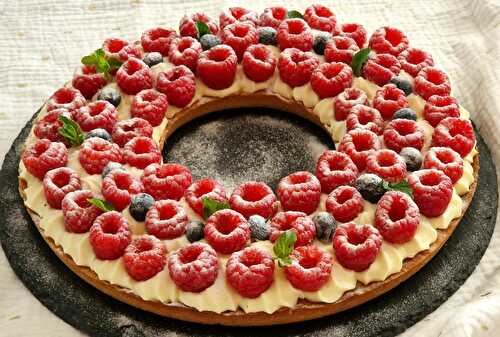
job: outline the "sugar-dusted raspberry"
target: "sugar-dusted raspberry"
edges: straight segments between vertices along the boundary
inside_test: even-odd
[[[186,167],[181,165],[168,163],[169,164],[152,164],[146,167],[141,178],[143,184],[146,192],[152,196],[157,200],[168,199],[178,200],[182,198],[187,188],[191,185],[192,177],[190,170]]]
[[[408,48],[399,54],[398,59],[400,63],[403,70],[412,76],[416,77],[420,71],[424,68],[428,66],[433,66],[434,62],[432,56],[428,53],[420,49],[414,48]]]
[[[97,128],[101,128],[107,130],[105,131],[112,132],[113,127],[117,120],[117,115],[116,108],[110,103],[106,101],[94,101],[96,102],[91,102],[87,105],[80,108],[73,113],[73,118],[80,126],[83,131],[88,132]]]
[[[364,129],[372,131],[378,135],[382,134],[384,126],[384,121],[380,113],[377,109],[370,107],[366,105],[359,104],[354,106],[349,114],[346,119],[346,130],[349,131],[355,129]]]
[[[33,131],[36,137],[40,139],[47,139],[53,142],[64,142],[65,140],[63,136],[59,134],[59,130],[64,124],[58,119],[62,115],[70,119],[71,119],[71,114],[68,110],[63,108],[59,108],[48,112],[42,117],[36,121]]]
[[[61,203],[66,194],[81,189],[80,177],[74,170],[68,167],[61,167],[50,170],[46,173],[43,182],[43,188],[45,197],[48,203],[52,208],[61,209]]]
[[[363,67],[362,72],[363,77],[368,80],[373,82],[380,86],[387,84],[391,79],[399,74],[400,70],[400,66],[399,62],[396,57],[390,54],[372,54],[367,61]]]
[[[149,165],[155,163],[160,163],[162,157],[158,145],[152,139],[148,137],[140,136],[132,139],[126,143],[123,149],[123,156],[124,162],[131,166],[143,169]]]
[[[184,15],[181,20],[179,26],[179,31],[181,36],[189,36],[194,38],[198,38],[198,31],[196,25],[199,21],[204,23],[208,26],[210,33],[216,35],[219,31],[218,23],[206,14],[198,12],[189,16],[188,15]]]
[[[189,205],[195,212],[201,216],[203,216],[203,199],[208,198],[220,202],[227,202],[228,200],[224,187],[218,182],[212,179],[202,179],[192,183],[187,189],[185,194],[185,198]]]
[[[258,43],[259,35],[255,26],[253,23],[245,22],[236,22],[229,25],[224,28],[221,33],[221,37],[222,43],[230,46],[235,52],[239,61],[241,61],[243,57],[243,54],[247,48],[251,45]]]
[[[219,262],[217,258],[217,253],[207,244],[199,242],[195,242],[179,249],[169,255],[168,261],[169,275],[176,285],[184,291],[191,292],[200,292],[211,286],[215,281],[217,277],[219,268]]]
[[[129,205],[133,196],[142,192],[144,188],[140,180],[127,171],[121,170],[113,170],[104,177],[101,186],[101,192],[106,200],[112,204],[117,211],[121,211]]]
[[[175,65],[183,65],[187,67],[192,71],[196,71],[197,64],[199,55],[202,51],[201,45],[199,41],[189,36],[182,37],[176,38],[171,41],[168,56],[170,62]]]
[[[260,16],[259,19],[260,26],[266,27],[272,27],[277,29],[283,20],[285,20],[287,16],[287,10],[285,7],[281,7],[277,6],[278,7],[270,7],[266,8]]]
[[[424,118],[434,127],[436,127],[440,121],[448,117],[460,117],[460,111],[459,106],[457,101],[454,97],[448,96],[444,96],[434,95],[429,98],[425,104],[424,111]]]
[[[463,168],[464,164],[463,160],[459,154],[451,148],[443,147],[432,147],[426,154],[423,161],[423,168],[428,169],[437,169],[443,171],[451,180],[454,185],[462,176],[463,174]]]
[[[306,8],[303,16],[305,20],[313,30],[314,29],[334,33],[337,31],[337,20],[335,15],[330,9],[325,6],[319,4],[315,4]]]
[[[224,11],[220,13],[219,19],[219,23],[220,29],[224,29],[225,27],[238,21],[243,22],[249,22],[257,26],[259,20],[258,19],[258,14],[254,11],[252,11],[242,7],[229,7],[228,11]]]
[[[454,150],[460,154],[462,158],[469,154],[475,144],[476,140],[473,128],[470,120],[456,117],[449,117],[444,119],[435,127],[432,139],[432,145],[440,147],[448,147]]]
[[[197,72],[204,84],[213,89],[217,90],[224,89],[232,85],[236,74],[237,57],[233,49],[226,45],[217,45],[208,50],[201,53],[198,62]]]
[[[333,246],[336,258],[343,267],[359,272],[367,269],[374,262],[380,251],[382,243],[382,236],[376,228],[368,224],[356,224],[353,222],[340,224],[335,231],[333,238]]]
[[[106,165],[110,162],[116,162],[121,163],[123,159],[122,151],[118,145],[97,137],[93,137],[85,140],[81,146],[79,154],[79,161],[88,174],[100,174]]]
[[[402,108],[405,108],[409,106],[406,96],[403,91],[399,89],[393,84],[386,84],[376,92],[375,96],[372,103],[374,108],[380,111],[382,117],[386,120],[390,120],[393,116],[396,111]]]
[[[421,96],[426,100],[434,95],[445,96],[449,96],[451,91],[451,87],[449,79],[447,75],[443,71],[431,66],[429,66],[422,69],[415,78],[415,83],[414,87],[415,93]]]
[[[123,120],[116,123],[113,128],[112,133],[112,138],[113,142],[117,144],[122,148],[127,142],[136,137],[145,137],[152,138],[153,129],[150,123],[144,119],[135,117],[134,118]]]
[[[339,32],[340,36],[348,37],[354,40],[359,48],[363,48],[367,40],[367,32],[365,28],[360,24],[354,23],[345,23],[340,26]]]
[[[119,258],[124,254],[125,250],[131,241],[131,232],[128,226],[127,219],[120,213],[115,211],[111,211],[99,215],[95,220],[90,230],[89,241],[97,258],[103,260],[113,260]]]
[[[89,230],[97,216],[103,212],[99,208],[89,203],[88,200],[92,198],[100,198],[97,194],[89,190],[75,190],[77,191],[70,192],[65,195],[61,203],[61,207],[64,220],[64,224],[66,231],[74,233],[84,233]]]
[[[284,273],[286,277],[293,287],[301,290],[310,292],[319,290],[330,278],[332,266],[332,258],[331,254],[314,245],[296,247],[290,255],[292,261],[291,265],[285,267]]]
[[[312,73],[310,82],[313,90],[321,99],[336,96],[352,85],[353,77],[352,68],[344,63],[339,62],[337,63],[324,63],[317,67]]]
[[[393,151],[388,149],[383,149],[374,152],[367,156],[366,163],[366,168],[367,172],[376,174],[380,177],[389,182],[398,182],[403,180],[406,176],[407,171],[406,168],[406,164],[403,158]]]
[[[270,241],[275,242],[284,231],[291,230],[295,232],[297,239],[295,243],[295,247],[303,246],[308,244],[315,238],[316,232],[316,228],[312,219],[304,212],[292,211],[283,211],[278,213],[271,219],[271,228]]]
[[[324,54],[326,62],[342,62],[350,65],[352,60],[353,55],[359,50],[359,48],[354,40],[348,37],[342,36],[333,36],[327,44],[325,48]]]
[[[453,191],[453,185],[451,179],[442,171],[435,169],[422,169],[408,175],[408,182],[412,189],[413,193],[413,199],[419,208],[422,215],[429,217],[436,217],[443,214],[451,200]]]
[[[136,46],[128,42],[128,41],[117,38],[107,38],[103,44],[103,48],[108,58],[114,58],[121,61],[125,61],[131,58],[135,58],[142,59],[142,53],[140,49]]]
[[[313,43],[313,37],[311,29],[304,20],[295,18],[293,19],[287,19],[281,22],[277,30],[277,39],[278,45],[281,50],[284,50],[288,48],[294,48],[306,52],[312,49]]]
[[[409,40],[403,32],[398,29],[390,27],[381,27],[375,31],[372,35],[369,40],[369,47],[376,52],[380,54],[384,54],[387,53],[392,55],[397,56],[403,51],[409,47]]]
[[[127,94],[134,95],[138,93],[142,90],[152,88],[152,72],[150,68],[142,61],[135,58],[131,58],[123,63],[118,70],[115,77],[117,83],[121,90]]]
[[[330,193],[326,201],[326,209],[338,222],[348,222],[353,220],[364,210],[363,198],[359,192],[353,186],[339,186]]]
[[[148,30],[143,33],[141,37],[141,44],[145,52],[160,52],[164,57],[168,55],[170,44],[172,40],[178,36],[175,30],[165,28],[157,27]]]
[[[238,186],[233,192],[229,200],[231,208],[240,213],[247,218],[253,215],[257,214],[265,218],[268,218],[274,214],[275,210],[276,197],[269,186],[262,182],[250,181],[251,182],[246,182]]]
[[[347,88],[335,98],[334,104],[334,108],[335,120],[340,121],[345,120],[353,107],[359,104],[364,105],[368,105],[368,100],[367,96],[365,92],[357,88]]]
[[[60,142],[52,142],[47,139],[39,139],[25,150],[22,155],[22,160],[24,165],[30,174],[40,179],[43,179],[46,173],[51,170],[60,167],[66,166],[68,159],[68,151],[65,145]]]
[[[63,108],[72,111],[77,109],[85,105],[86,101],[85,97],[81,94],[79,90],[72,88],[64,87],[57,90],[49,99],[46,104],[47,111],[51,111],[56,109]]]
[[[146,120],[154,127],[160,125],[164,117],[168,107],[168,101],[166,95],[154,89],[146,89],[139,92],[134,98],[131,105],[130,113],[132,117],[138,117]]]
[[[204,229],[204,236],[206,241],[218,252],[224,254],[229,254],[244,248],[247,243],[250,239],[250,227],[245,217],[236,211],[229,209],[223,209],[212,214],[207,220]]]
[[[167,96],[168,103],[181,108],[185,107],[194,97],[196,90],[195,76],[189,68],[183,65],[180,65],[159,73],[156,82],[156,89]]]
[[[147,233],[155,236],[160,239],[174,239],[184,234],[188,222],[188,218],[185,210],[176,200],[159,200],[147,211],[145,222],[145,226]]]
[[[415,121],[407,119],[394,119],[386,127],[383,134],[383,137],[386,147],[398,153],[405,147],[412,147],[421,150],[424,143],[424,134],[422,129]]]
[[[256,44],[247,48],[247,49],[243,55],[242,64],[243,69],[246,76],[251,80],[257,82],[263,82],[269,79],[274,73],[276,66],[276,57],[272,51],[269,47],[263,44]]]
[[[136,281],[144,281],[150,279],[161,271],[162,271],[166,263],[166,247],[160,240],[153,236],[145,234],[134,238],[125,250],[123,257],[124,266],[128,274]]]
[[[107,82],[102,73],[97,73],[95,66],[88,66],[84,65],[77,68],[73,76],[72,83],[73,87],[79,90],[83,96],[87,99],[91,99]]]
[[[319,158],[316,167],[316,176],[320,182],[322,191],[324,193],[329,193],[340,185],[352,185],[355,181],[358,174],[358,169],[349,156],[341,152],[330,150],[326,150]]]
[[[319,65],[319,60],[315,54],[311,52],[304,52],[295,48],[289,48],[281,52],[278,62],[278,68],[280,77],[284,82],[293,87],[304,85],[310,81],[312,73]]]
[[[321,191],[321,186],[319,181],[312,173],[305,171],[299,171],[282,178],[277,187],[277,194],[283,209],[287,211],[300,211],[309,214],[315,211],[319,203]]]
[[[248,298],[256,298],[270,287],[273,282],[273,276],[275,265],[274,261],[270,253],[260,248],[254,247],[248,247],[243,250],[232,253],[226,264],[226,278],[229,284],[242,296]]]
[[[346,153],[356,165],[359,171],[363,171],[365,169],[367,156],[377,150],[381,148],[380,140],[376,134],[371,131],[363,129],[354,129],[345,134],[340,141],[338,151]]]

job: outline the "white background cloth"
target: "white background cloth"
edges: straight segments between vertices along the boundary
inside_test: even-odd
[[[68,0],[0,0],[0,160],[2,160],[14,138],[31,116],[48,96],[70,78],[81,57],[99,47],[106,37],[119,37],[136,40],[145,29],[159,25],[177,27],[182,14],[199,10],[216,17],[222,9],[235,5],[248,6],[259,11],[268,6],[281,4],[276,1],[231,1],[209,0],[201,1],[185,0],[181,1],[111,0],[100,1]],[[500,65],[500,0],[459,1],[455,0],[402,1],[378,0],[345,1],[337,0],[325,2],[337,15],[340,22],[360,22],[371,32],[380,26],[388,25],[400,28],[407,34],[412,45],[431,52],[437,64],[450,75],[454,93],[461,104],[471,111],[472,117],[493,153],[500,169]],[[487,252],[473,274],[460,289],[440,308],[404,333],[404,337],[423,336],[500,336],[500,232],[497,218],[497,227]],[[4,256],[0,251],[0,336],[81,336],[81,333],[61,320],[40,304],[14,275]],[[289,9],[304,10],[311,2],[289,0],[284,2]]]

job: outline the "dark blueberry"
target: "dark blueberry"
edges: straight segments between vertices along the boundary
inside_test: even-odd
[[[327,212],[320,212],[314,215],[312,219],[315,224],[316,228],[316,235],[319,240],[325,243],[332,243],[332,237],[334,232],[337,227],[337,222],[331,214]]]
[[[390,83],[395,84],[398,88],[404,92],[406,96],[410,95],[413,91],[412,84],[407,80],[400,77],[393,77],[390,81]]]
[[[111,141],[111,136],[107,130],[101,128],[97,128],[95,129],[90,131],[85,135],[85,139],[96,137],[101,138],[108,141]]]
[[[372,203],[377,203],[382,196],[385,192],[383,185],[383,180],[379,176],[370,173],[366,173],[359,176],[355,183],[355,187],[360,193],[364,199],[369,201]]]
[[[220,38],[215,35],[211,34],[204,34],[200,39],[200,43],[203,49],[204,50],[208,50],[217,45],[221,44],[221,42]]]
[[[115,162],[110,161],[112,162],[108,162],[108,163],[104,168],[101,175],[103,179],[104,178],[112,171],[115,170],[125,170],[123,166],[119,163]]]
[[[150,52],[152,53],[147,53],[142,61],[150,67],[154,67],[153,66],[162,62],[163,62],[163,56],[158,52]]]
[[[249,217],[248,222],[250,226],[251,234],[251,238],[254,240],[267,240],[269,237],[271,229],[269,224],[266,221],[266,219],[259,215],[253,215]]]
[[[331,34],[324,32],[322,32],[317,34],[314,38],[313,48],[316,53],[320,55],[324,55],[324,51],[327,43],[329,42],[331,38]]]
[[[416,113],[413,109],[409,108],[401,108],[394,113],[392,119],[405,119],[412,120],[416,121],[417,119]]]
[[[204,235],[204,223],[200,221],[195,220],[191,220],[187,225],[186,230],[186,237],[188,241],[192,243],[200,240],[203,239]]]
[[[129,211],[131,215],[135,220],[140,221],[144,221],[146,216],[147,211],[152,207],[155,202],[154,198],[150,195],[145,193],[141,193],[133,196],[129,207]]]
[[[275,29],[271,27],[261,27],[263,28],[259,28],[258,33],[259,31],[259,43],[267,45],[277,45],[277,42],[276,37],[277,33]]]
[[[121,100],[121,98],[120,93],[116,90],[112,88],[104,88],[100,93],[98,97],[98,100],[102,100],[107,101],[116,107],[120,104]]]
[[[406,147],[401,150],[400,155],[405,161],[406,162],[406,166],[408,171],[415,171],[420,169],[423,161],[423,156],[421,152],[417,149],[412,147]]]

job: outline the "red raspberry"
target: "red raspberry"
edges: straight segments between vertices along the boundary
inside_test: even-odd
[[[382,88],[378,89],[376,93],[372,103],[374,108],[380,111],[382,117],[386,120],[390,120],[393,116],[396,111],[402,108],[409,107],[408,101],[403,91],[398,88],[393,84],[385,84]]]
[[[228,200],[224,187],[219,183],[212,179],[203,179],[196,181],[190,185],[185,194],[185,198],[190,207],[198,214],[203,217],[203,199],[208,198],[220,202],[227,202]]]
[[[182,108],[188,105],[194,97],[196,90],[195,76],[189,68],[183,65],[180,65],[159,73],[156,82],[156,89],[166,95],[169,104]]]
[[[100,174],[106,165],[110,162],[117,162],[121,163],[123,158],[122,155],[122,151],[118,145],[97,137],[91,137],[93,138],[86,139],[81,146],[79,154],[79,161],[88,174]]]
[[[123,63],[118,70],[115,77],[117,83],[121,90],[127,94],[134,95],[138,93],[142,90],[152,88],[152,71],[145,63],[138,59],[134,58],[130,58],[130,59]]]
[[[374,32],[370,38],[369,43],[369,47],[376,52],[380,54],[388,53],[397,56],[403,51],[409,47],[409,40],[403,32],[398,29],[390,27],[381,27]]]
[[[88,132],[97,128],[102,128],[110,132],[111,132],[117,120],[117,115],[116,108],[110,103],[106,101],[100,100],[99,101],[91,102],[87,105],[80,108],[73,113],[73,118],[80,126],[83,131]]]
[[[159,200],[147,211],[145,222],[145,226],[147,233],[155,236],[160,239],[174,239],[184,234],[188,222],[188,218],[185,210],[176,200]]]
[[[105,176],[105,177],[102,181],[102,193],[105,199],[112,204],[117,211],[121,211],[127,207],[130,204],[132,196],[143,192],[143,185],[139,179],[126,171],[120,170],[113,170]]]
[[[217,22],[207,15],[203,13],[195,13],[190,16],[184,15],[181,20],[179,26],[180,36],[189,36],[194,38],[198,38],[198,31],[195,23],[199,21],[204,23],[208,26],[210,33],[215,35],[219,32],[219,28]]]
[[[187,188],[191,185],[192,177],[190,170],[188,168],[178,164],[172,164],[152,164],[146,167],[141,178],[143,184],[146,192],[152,196],[157,200],[166,199],[180,200],[184,194]]]
[[[187,67],[192,71],[196,71],[197,64],[199,55],[202,51],[201,44],[195,39],[191,37],[179,37],[181,38],[176,38],[171,41],[170,46],[169,54],[168,55],[169,61],[175,65],[183,65]]]
[[[464,165],[463,160],[457,152],[450,148],[444,147],[431,147],[424,157],[423,168],[428,169],[437,169],[444,172],[451,180],[454,185],[462,176],[463,174],[463,167]]]
[[[26,149],[22,155],[22,160],[24,165],[30,174],[40,179],[43,179],[46,173],[51,170],[60,167],[66,166],[68,159],[68,151],[65,145],[60,142],[52,142],[47,139],[40,139]]]
[[[239,213],[230,209],[224,209],[216,212],[207,219],[204,229],[204,236],[208,244],[209,244],[218,252],[224,254],[229,254],[244,248],[247,243],[250,239],[250,229],[247,220]]]
[[[448,117],[460,117],[460,113],[459,106],[456,99],[450,96],[446,96],[432,95],[427,101],[424,108],[424,117],[434,128],[442,120]]]
[[[59,130],[64,124],[59,120],[59,116],[63,115],[71,120],[71,114],[68,110],[63,108],[58,108],[60,109],[51,110],[36,122],[33,130],[36,137],[40,139],[47,139],[53,142],[66,142],[63,136],[59,134]]]
[[[102,73],[97,73],[95,67],[82,65],[84,66],[78,67],[73,77],[72,83],[73,87],[79,90],[86,99],[91,99],[97,92],[99,90],[106,85],[107,82]]]
[[[141,59],[142,57],[142,52],[135,45],[129,44],[129,42],[121,39],[115,38],[107,38],[103,44],[103,48],[108,58],[114,58],[121,61],[125,61],[130,58],[134,58]]]
[[[200,292],[211,286],[215,281],[217,277],[219,266],[219,262],[217,258],[217,253],[207,244],[199,242],[195,242],[181,248],[170,254],[168,261],[168,265],[170,277],[178,287],[187,292]]]
[[[76,233],[84,233],[88,231],[92,225],[94,221],[102,212],[99,208],[89,203],[87,199],[96,198],[100,198],[97,194],[89,190],[76,190],[65,195],[61,203],[61,208],[63,213],[65,229],[69,232]]]
[[[439,170],[433,169],[424,169],[411,173],[408,177],[408,181],[413,191],[413,199],[419,208],[422,215],[429,217],[437,217],[444,213],[452,197],[453,187],[451,179],[446,174]]]
[[[380,251],[382,243],[382,237],[378,230],[371,225],[363,224],[358,225],[353,222],[340,224],[335,231],[333,238],[333,246],[337,260],[344,267],[359,272],[367,269],[374,262]]]
[[[460,154],[463,159],[473,148],[476,141],[474,131],[471,123],[469,120],[455,117],[449,117],[444,119],[435,127],[432,139],[433,146],[444,147],[448,147],[454,150]]]
[[[121,121],[120,121],[115,124],[112,131],[112,141],[122,147],[129,141],[134,138],[141,136],[150,138],[152,137],[153,129],[149,122],[141,118],[133,118]]]
[[[63,108],[72,111],[77,109],[85,105],[86,101],[85,97],[81,94],[79,90],[71,88],[64,87],[57,90],[49,99],[46,104],[48,112],[56,109]]]
[[[400,152],[402,148],[411,147],[421,150],[424,143],[424,134],[422,130],[415,121],[406,119],[395,119],[389,123],[384,131],[383,136],[386,147],[398,153]]]
[[[330,193],[326,201],[326,209],[337,221],[342,222],[348,222],[353,220],[364,210],[363,198],[359,192],[354,187],[350,186],[339,186]]]
[[[44,194],[48,203],[52,208],[61,209],[61,203],[66,194],[81,189],[80,179],[77,173],[72,169],[68,167],[61,167],[50,170],[46,173],[43,182]]]
[[[286,277],[293,287],[301,290],[310,292],[319,290],[330,278],[332,266],[332,258],[331,254],[314,245],[297,247],[290,255],[292,260],[292,264],[286,267],[284,271]]]
[[[343,63],[337,62],[339,63],[324,63],[317,67],[312,73],[310,82],[313,89],[321,99],[336,96],[352,85],[353,75],[351,67]]]
[[[204,84],[213,89],[217,90],[224,89],[232,85],[236,74],[237,57],[233,49],[226,45],[218,45],[200,54],[198,62],[197,72]]]
[[[265,9],[264,9],[263,13],[259,16],[260,26],[266,27],[264,26],[272,27],[276,29],[278,28],[282,21],[286,19],[287,15],[287,10],[285,7],[281,7],[277,6],[278,7],[269,7]]]
[[[363,171],[365,169],[367,156],[377,150],[381,148],[380,140],[376,134],[368,130],[360,129],[355,129],[346,133],[341,140],[338,147],[338,151],[346,153],[356,165],[359,171]]]
[[[277,214],[271,219],[271,228],[270,241],[275,242],[284,231],[291,230],[295,232],[297,239],[295,243],[295,247],[303,246],[308,244],[314,240],[316,232],[315,225],[311,218],[302,212],[293,211],[277,212]]]
[[[374,152],[368,155],[366,162],[366,168],[367,172],[375,174],[387,181],[395,183],[401,181],[405,178],[407,172],[406,169],[406,164],[403,158],[399,156],[396,152],[387,149],[383,149]]]
[[[149,235],[141,235],[141,236],[134,238],[125,251],[123,258],[124,265],[127,272],[135,281],[144,281],[150,279],[161,271],[162,271],[166,263],[166,247],[162,242],[153,236]]]
[[[168,107],[168,101],[166,95],[157,91],[153,89],[147,89],[139,92],[134,98],[131,105],[130,113],[132,117],[137,117],[142,118],[146,120],[154,127],[160,125],[164,117]]]
[[[258,20],[257,13],[249,10],[242,7],[230,7],[228,12],[222,12],[219,17],[219,24],[221,29],[224,29],[225,27],[238,21],[243,22],[248,22],[252,23],[257,26]]]
[[[280,49],[284,50],[288,48],[295,48],[305,52],[311,50],[313,43],[313,37],[312,32],[310,28],[304,20],[295,18],[297,19],[287,19],[281,22],[277,30],[277,42]]]
[[[131,241],[131,233],[129,229],[127,220],[121,213],[114,211],[110,211],[102,214],[96,218],[90,230],[89,240],[92,247],[97,258],[103,260],[113,260],[119,258],[124,254],[125,250]]]
[[[424,68],[428,66],[433,66],[434,62],[432,56],[428,53],[422,50],[415,48],[408,48],[399,54],[398,59],[400,63],[403,70],[412,76],[416,77],[420,71]]]
[[[335,98],[334,104],[334,108],[335,118],[338,122],[346,119],[351,110],[354,106],[359,104],[366,105],[368,104],[368,100],[367,96],[365,92],[359,89],[352,87],[354,88],[347,88]]]
[[[267,219],[274,214],[275,210],[276,197],[269,186],[262,182],[250,181],[251,182],[246,182],[238,186],[233,192],[229,201],[231,208],[240,213],[247,218],[253,215],[257,214]]]
[[[226,264],[226,278],[229,284],[242,296],[248,298],[256,298],[270,287],[273,282],[273,276],[275,265],[273,258],[267,251],[254,247],[248,247],[241,251],[236,252],[231,255]]]
[[[315,211],[319,203],[321,191],[321,186],[319,181],[312,173],[305,171],[300,171],[291,174],[283,178],[279,183],[277,189],[277,194],[282,206],[284,210],[300,211],[309,214]]]
[[[428,66],[421,70],[415,78],[415,82],[414,89],[417,94],[421,96],[426,100],[434,95],[445,96],[449,96],[451,91],[450,81],[447,75],[442,71],[434,67]]]
[[[380,113],[377,109],[364,105],[358,104],[352,108],[346,120],[346,130],[349,131],[355,129],[364,129],[369,130],[379,135],[382,133],[384,126],[384,121]]]
[[[349,156],[341,152],[330,150],[326,150],[319,158],[316,167],[316,176],[320,182],[323,193],[329,193],[340,185],[350,185],[354,183],[358,174],[358,169]]]
[[[257,44],[259,39],[259,35],[255,26],[253,23],[245,22],[236,22],[227,26],[222,30],[221,37],[222,43],[229,45],[235,52],[238,58],[238,61],[241,61],[243,57],[243,54],[248,47],[254,44]]]
[[[303,16],[305,21],[308,23],[311,28],[323,31],[334,33],[337,31],[337,20],[335,15],[330,9],[325,6],[319,4],[315,4],[306,8]]]
[[[242,66],[245,74],[250,80],[257,82],[263,82],[269,79],[274,73],[276,66],[276,58],[274,54],[270,48],[265,45],[261,44],[256,44],[248,47],[243,56],[242,62]]]
[[[367,40],[367,32],[365,28],[360,24],[354,23],[345,23],[340,26],[340,36],[343,36],[348,37],[354,40],[359,48],[363,48]]]
[[[156,143],[155,143],[150,137],[136,137],[126,143],[123,149],[123,158],[126,163],[134,167],[141,169],[143,169],[149,165],[155,163],[160,163],[162,157],[159,149]]]
[[[333,36],[327,44],[325,48],[324,54],[326,62],[342,62],[351,65],[353,55],[359,50],[359,48],[354,40],[348,37],[342,36]]]
[[[174,29],[169,29],[158,27],[147,30],[143,33],[141,37],[141,44],[145,52],[160,52],[163,56],[167,56],[169,51],[171,41],[178,36]]]
[[[284,82],[293,87],[304,85],[310,81],[312,73],[319,65],[319,59],[311,52],[304,52],[295,48],[289,48],[281,52],[278,62],[279,75]]]
[[[400,65],[396,57],[392,55],[388,54],[376,54],[370,56],[368,60],[365,64],[362,69],[362,74],[364,78],[375,83],[380,86],[387,84],[391,79],[399,74],[400,70]]]

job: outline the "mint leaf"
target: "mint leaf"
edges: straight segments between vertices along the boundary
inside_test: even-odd
[[[196,24],[196,28],[198,32],[198,38],[201,38],[203,35],[211,33],[210,32],[210,30],[207,24],[201,21],[197,21]]]
[[[230,207],[229,203],[225,202],[220,202],[206,197],[202,199],[203,207],[203,215],[204,219],[206,219],[216,212],[223,209],[229,209]]]
[[[291,10],[287,12],[286,17],[287,18],[296,18],[303,19],[303,15],[298,11],[296,10]]]
[[[97,58],[95,54],[85,55],[81,60],[81,63],[88,66],[93,66],[97,64]]]
[[[95,67],[97,73],[102,73],[107,80],[111,80],[111,76],[109,72],[118,68],[122,65],[122,62],[114,58],[107,58],[104,50],[101,48],[95,51],[91,54],[84,56],[81,60],[82,64]]]
[[[96,56],[96,57],[100,58],[104,58],[105,56],[105,52],[103,48],[101,48],[97,49],[94,53]]]
[[[97,207],[103,211],[104,212],[113,211],[114,209],[114,207],[109,203],[107,201],[96,198],[90,198],[86,200],[91,204]]]
[[[122,62],[115,58],[110,58],[109,57],[108,62],[110,69],[111,70],[119,68],[122,64],[124,62]]]
[[[292,261],[289,255],[292,253],[297,237],[295,231],[291,230],[287,230],[280,235],[276,241],[273,247],[273,251],[280,267],[284,267],[290,265]]]
[[[383,188],[388,191],[399,191],[404,193],[408,195],[412,198],[413,198],[413,191],[411,187],[408,182],[404,180],[396,183],[391,183],[384,180],[382,184]]]
[[[70,119],[63,115],[59,115],[59,119],[63,124],[63,126],[59,128],[58,132],[69,142],[71,146],[75,147],[81,145],[84,140],[84,135],[79,125],[74,121]]]
[[[367,62],[371,49],[367,47],[360,50],[354,54],[352,59],[351,66],[352,69],[355,75],[356,76],[360,76],[363,65]]]

